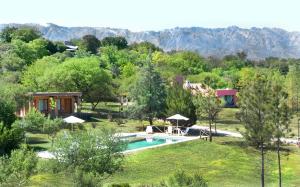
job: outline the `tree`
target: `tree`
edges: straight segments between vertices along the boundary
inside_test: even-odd
[[[151,57],[149,56],[144,67],[141,70],[141,72],[135,84],[130,93],[130,95],[134,103],[133,107],[133,111],[137,112],[140,116],[146,117],[150,124],[153,125],[153,118],[163,115],[165,110],[165,106],[166,92],[164,84],[159,74],[155,71],[152,63],[151,62]]]
[[[245,131],[243,134],[245,138],[250,144],[255,146],[260,149],[261,155],[261,183],[262,187],[264,186],[264,158],[265,152],[264,152],[266,144],[270,142],[274,131],[274,126],[270,121],[272,116],[270,112],[271,106],[270,107],[271,100],[270,89],[271,91],[270,83],[266,75],[261,72],[257,72],[252,80],[248,81],[247,85],[242,88],[239,99],[240,113],[241,120],[245,127]]]
[[[289,71],[287,75],[286,82],[288,92],[289,96],[288,101],[290,107],[292,108],[293,112],[298,112],[299,108],[299,102],[300,82],[300,63],[298,62],[295,63],[289,67]]]
[[[37,29],[33,27],[29,27],[25,26],[27,27],[21,27],[17,29],[12,32],[11,36],[13,40],[21,40],[27,43],[36,39],[40,38],[42,36],[41,32]]]
[[[277,74],[280,74],[278,73],[273,75],[268,79],[272,79],[271,88],[271,97],[270,95],[272,108],[270,109],[272,117],[272,121],[275,127],[274,139],[276,140],[278,164],[279,186],[281,187],[282,185],[281,167],[280,150],[281,141],[280,139],[285,136],[289,129],[290,113],[287,101],[287,97],[288,95],[285,91],[284,84],[283,86],[284,80],[284,78]]]
[[[210,88],[204,88],[208,91],[203,92],[199,90],[197,93],[197,94],[194,99],[194,103],[196,107],[197,114],[200,116],[207,116],[207,117],[209,121],[209,137],[210,143],[212,140],[212,124],[214,123],[216,124],[216,119],[218,114],[221,110],[221,103],[220,99],[216,97],[215,91]],[[215,126],[215,132],[216,130],[216,125]]]
[[[104,46],[116,46],[118,49],[119,50],[127,48],[128,43],[125,37],[119,36],[115,36],[117,37],[106,37],[101,40],[101,45]]]
[[[50,72],[47,77],[51,84],[51,89],[58,91],[78,91],[82,92],[84,100],[92,103],[92,109],[94,110],[100,101],[109,101],[114,99],[113,87],[112,80],[110,76],[106,71],[99,67],[99,57],[86,57],[84,58],[76,58],[70,59],[66,61],[62,64],[56,67],[54,71]]]
[[[6,27],[3,29],[2,30],[0,34],[0,41],[7,43],[10,43],[12,39],[12,34],[18,29],[15,27]]]
[[[98,50],[98,49],[100,46],[100,41],[93,35],[86,35],[82,37],[82,39],[81,46],[87,51],[92,53],[93,54],[97,54]]]
[[[60,63],[60,61],[56,58],[51,56],[47,56],[40,59],[35,62],[24,71],[22,81],[23,85],[29,89],[31,91],[48,91],[48,90],[50,86],[51,82],[49,82],[49,73],[54,71],[55,67],[57,67]]]
[[[183,115],[189,118],[191,123],[191,124],[195,124],[197,119],[196,114],[196,109],[193,100],[191,92],[188,90],[183,89],[183,87],[177,84],[173,84],[168,90],[166,101],[166,113],[169,115],[173,115],[178,113]]]
[[[131,50],[135,50],[139,52],[146,53],[150,52],[148,51],[154,52],[158,51],[162,52],[163,50],[156,46],[152,43],[147,41],[142,41],[144,42],[136,43],[136,42],[130,45],[129,48]]]

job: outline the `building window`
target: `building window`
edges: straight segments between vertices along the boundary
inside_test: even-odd
[[[62,100],[58,99],[56,101],[56,107],[59,112],[61,109],[61,101]]]
[[[39,104],[38,108],[40,112],[42,112],[47,111],[48,107],[48,100],[46,99],[41,99],[39,100]]]

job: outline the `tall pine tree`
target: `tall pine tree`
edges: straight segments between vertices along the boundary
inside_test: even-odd
[[[145,118],[149,121],[150,125],[154,124],[153,123],[153,118],[162,116],[165,111],[166,91],[165,86],[161,77],[157,71],[155,70],[153,65],[151,61],[151,55],[149,55],[144,66],[141,70],[141,72],[135,84],[130,93],[130,95],[134,103],[131,111],[137,116]]]
[[[248,82],[241,90],[239,99],[240,103],[241,119],[244,124],[245,128],[244,136],[249,143],[255,146],[260,149],[261,155],[261,186],[264,187],[264,172],[264,163],[265,147],[271,140],[274,130],[274,125],[270,122],[273,116],[270,114],[271,104],[271,93],[271,86],[266,75],[262,72],[258,72],[253,79]]]

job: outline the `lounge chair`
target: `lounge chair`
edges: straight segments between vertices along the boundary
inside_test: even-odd
[[[173,134],[173,127],[172,126],[168,126],[166,133],[169,134]]]
[[[188,131],[190,130],[189,126],[188,129],[187,127],[185,131],[180,131],[182,136],[184,136],[188,135]]]
[[[146,129],[146,133],[149,134],[153,134],[153,130],[152,126],[147,126]]]

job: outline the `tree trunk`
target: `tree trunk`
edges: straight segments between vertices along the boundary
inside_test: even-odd
[[[215,130],[215,134],[217,134],[217,130],[216,123],[215,121],[214,126]]]
[[[261,186],[264,187],[264,150],[263,143],[261,143],[260,147],[261,145]]]
[[[212,123],[213,122],[209,121],[209,141],[212,142]]]
[[[283,186],[282,185],[281,169],[281,165],[280,150],[280,140],[278,137],[277,144],[277,150],[278,164],[278,173],[279,177],[278,175],[279,179],[279,187]]]
[[[150,117],[149,116],[149,121],[151,127],[153,124],[153,119]]]

